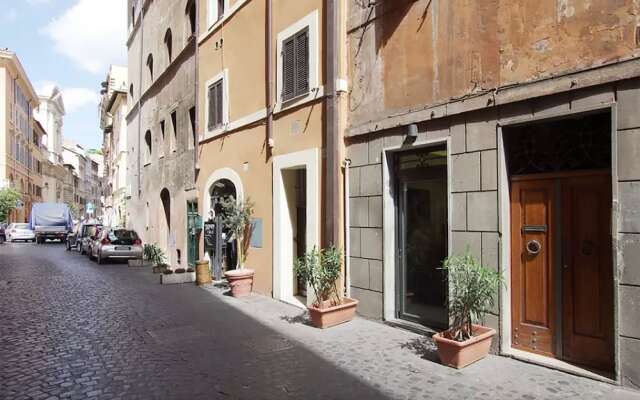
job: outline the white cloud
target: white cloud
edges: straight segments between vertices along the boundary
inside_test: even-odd
[[[59,87],[62,93],[62,97],[66,113],[69,114],[79,110],[87,106],[91,106],[95,108],[99,104],[100,98],[99,94],[95,91],[87,88],[77,87],[68,87],[70,88],[61,87],[54,82],[50,81],[40,81],[35,84],[36,90],[39,94],[50,94],[55,85]]]
[[[79,0],[61,15],[51,21],[42,31],[47,36],[54,42],[54,47],[57,52],[69,58],[81,68],[95,74],[105,74],[110,64],[120,64],[126,62],[126,36],[127,32],[126,21],[126,0]]]

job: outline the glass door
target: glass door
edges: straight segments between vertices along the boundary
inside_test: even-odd
[[[415,322],[434,328],[446,328],[448,324],[447,298],[448,288],[446,275],[442,269],[442,262],[448,253],[448,226],[447,155],[445,146],[413,152],[401,153],[396,158],[396,166],[398,217],[398,262],[398,293],[397,302],[398,318]]]

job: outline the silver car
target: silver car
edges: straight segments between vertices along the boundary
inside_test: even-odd
[[[24,241],[28,241],[35,242],[36,240],[35,234],[28,223],[12,223],[7,227],[5,231],[6,237],[8,242]]]
[[[104,228],[92,245],[90,254],[91,258],[96,260],[100,265],[108,259],[142,259],[143,255],[143,249],[141,240],[135,231],[126,229],[114,228]]]

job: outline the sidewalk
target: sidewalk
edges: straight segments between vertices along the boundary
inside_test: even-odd
[[[224,294],[226,290],[209,284],[204,289],[227,304],[274,330],[290,341],[295,342],[340,368],[347,373],[367,383],[391,398],[402,399],[526,399],[640,399],[640,393],[629,391],[616,386],[568,374],[504,357],[490,355],[485,359],[462,370],[457,370],[439,365],[437,354],[431,340],[417,334],[358,317],[349,323],[324,330],[317,329],[307,324],[306,313],[299,308],[259,295],[236,299]]]

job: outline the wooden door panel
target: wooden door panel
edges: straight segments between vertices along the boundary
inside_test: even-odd
[[[598,176],[566,178],[562,182],[563,218],[563,358],[571,361],[604,370],[613,370],[613,281],[611,235],[611,179],[605,175]]]
[[[533,180],[527,181],[512,182],[511,195],[512,231],[512,274],[511,285],[512,307],[512,342],[515,348],[552,356],[554,347],[554,314],[555,306],[553,288],[553,267],[554,247],[552,226],[553,218],[554,182],[549,180]],[[540,250],[536,253],[527,250],[527,246],[536,241]]]

